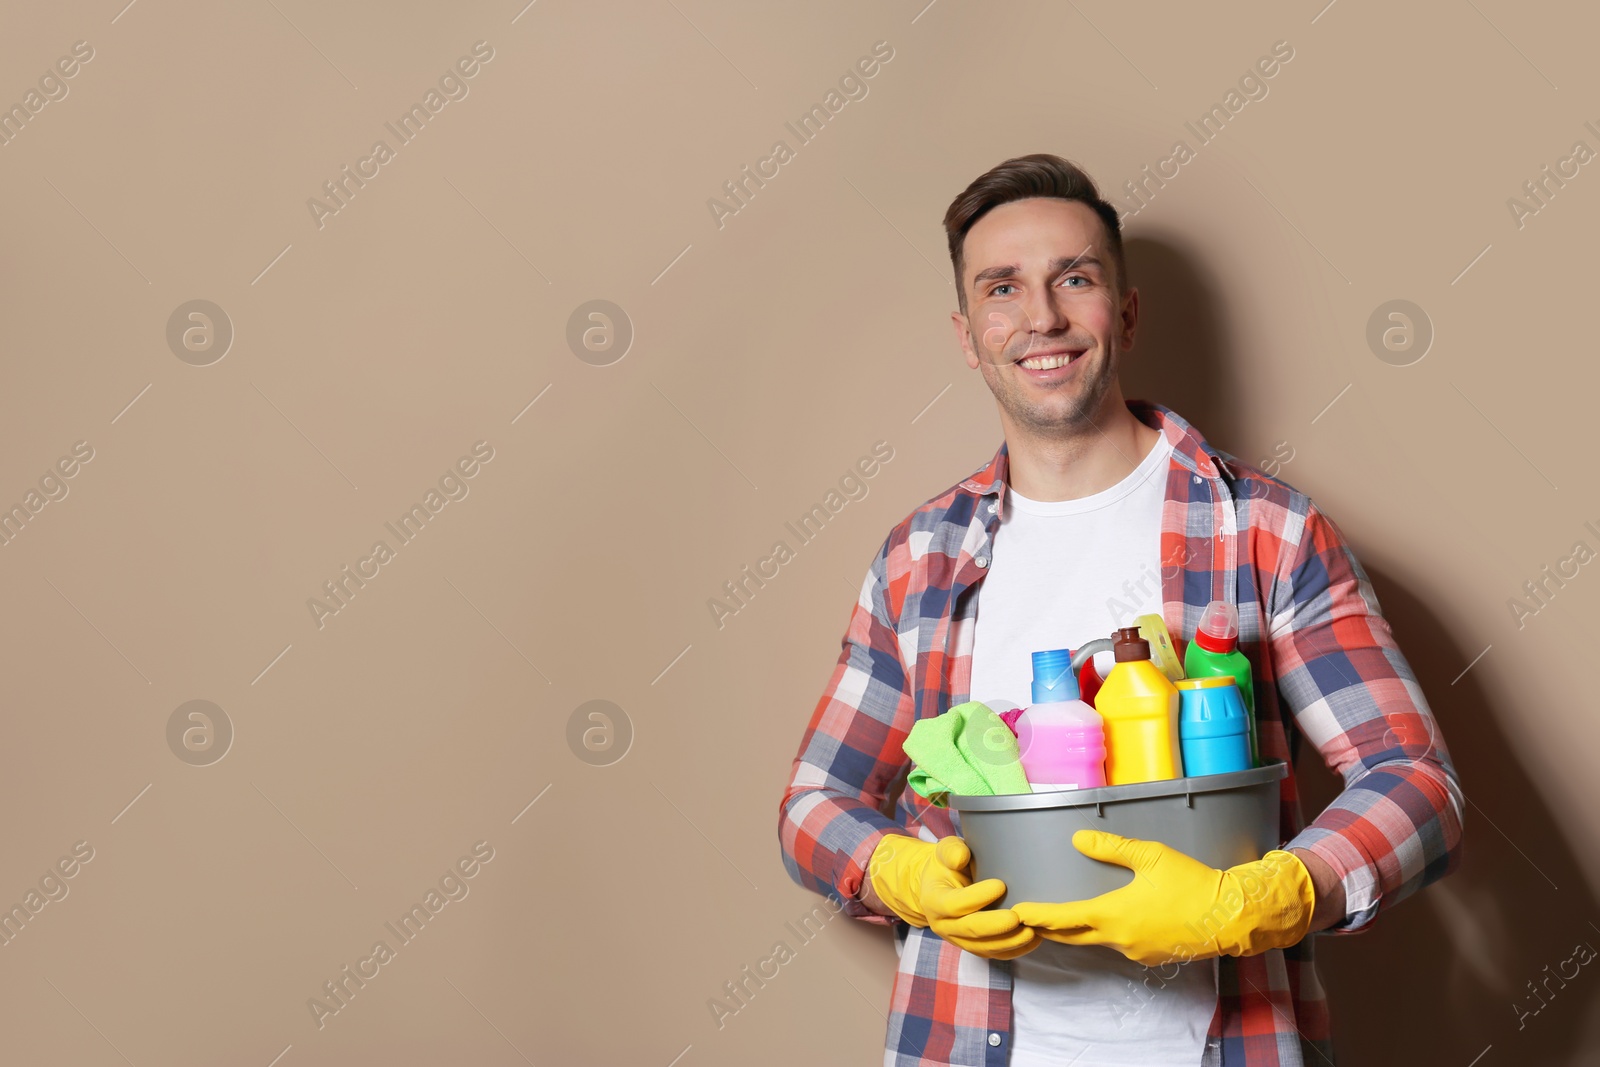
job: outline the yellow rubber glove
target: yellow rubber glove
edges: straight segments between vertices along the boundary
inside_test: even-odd
[[[1219,871],[1159,842],[1128,838],[1096,830],[1078,830],[1071,840],[1085,856],[1131,868],[1135,875],[1131,884],[1091,899],[1065,903],[1020,902],[1011,906],[1016,915],[1045,938],[1065,944],[1107,946],[1146,966],[1220,956],[1250,956],[1299,943],[1309,931],[1316,899],[1312,879],[1304,864],[1290,852],[1274,849],[1262,859]]]
[[[1011,909],[983,910],[1006,893],[1005,883],[995,877],[972,884],[966,870],[970,862],[970,849],[960,837],[947,836],[935,844],[904,835],[891,834],[884,837],[872,854],[868,867],[871,884],[881,901],[909,924],[927,928],[963,950],[992,959],[1013,959],[1030,951],[1040,943],[1040,933],[1024,925]]]

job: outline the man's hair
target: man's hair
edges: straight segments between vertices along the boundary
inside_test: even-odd
[[[1126,291],[1126,273],[1119,218],[1116,209],[1101,197],[1093,179],[1077,165],[1059,156],[1045,153],[1036,153],[1006,160],[974,180],[950,205],[944,218],[961,311],[967,312],[967,299],[964,282],[964,240],[971,227],[994,207],[1013,201],[1037,197],[1049,197],[1084,203],[1100,218],[1108,235],[1111,257],[1114,262],[1118,289]]]

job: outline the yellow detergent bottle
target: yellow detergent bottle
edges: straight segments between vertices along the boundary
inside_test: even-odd
[[[1095,699],[1095,707],[1103,718],[1106,751],[1106,779],[1109,786],[1180,778],[1183,774],[1179,729],[1180,696],[1178,690],[1151,660],[1150,646],[1135,626],[1116,630],[1113,637],[1115,665]]]

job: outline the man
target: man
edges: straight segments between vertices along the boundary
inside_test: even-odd
[[[944,219],[961,303],[951,317],[968,366],[979,371],[996,399],[1005,440],[989,464],[917,509],[890,532],[865,578],[834,673],[808,725],[780,807],[780,842],[790,876],[867,922],[894,924],[898,954],[885,1065],[1294,1065],[1332,1062],[1328,1010],[1313,963],[1313,933],[1364,930],[1378,913],[1459,865],[1462,798],[1455,771],[1426,701],[1383,616],[1365,573],[1332,521],[1304,494],[1208,444],[1191,424],[1160,404],[1124,400],[1117,373],[1138,327],[1139,293],[1127,284],[1118,216],[1085,173],[1059,157],[1039,154],[1009,160],[977,179],[951,205]],[[1087,902],[1017,902],[995,909],[1005,886],[992,878],[972,885],[955,814],[901,787],[909,764],[901,746],[913,723],[971,699],[1026,706],[1030,652],[1079,645],[1159,611],[1177,642],[1193,639],[1202,609],[1214,599],[1238,605],[1241,648],[1254,668],[1260,758],[1289,763],[1281,788],[1280,839],[1286,843],[1254,863],[1219,872],[1160,844],[1080,831],[1070,845],[1138,872],[1128,887]],[[1309,825],[1303,824],[1293,766],[1303,736],[1344,781],[1344,791]]]

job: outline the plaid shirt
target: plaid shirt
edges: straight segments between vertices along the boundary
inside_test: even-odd
[[[1306,495],[1206,443],[1189,423],[1164,406],[1129,400],[1129,410],[1172,442],[1160,531],[1163,616],[1174,638],[1192,639],[1205,604],[1224,599],[1240,609],[1240,647],[1255,672],[1260,756],[1285,760],[1291,772],[1281,785],[1281,839],[1321,857],[1343,882],[1347,911],[1331,933],[1361,930],[1381,911],[1454,869],[1460,861],[1462,795],[1451,759],[1410,666],[1397,646],[1364,571],[1335,525]],[[779,832],[784,864],[796,883],[840,901],[847,915],[893,925],[900,940],[884,1061],[893,1067],[1006,1065],[1011,1047],[1011,965],[963,952],[930,931],[870,912],[857,900],[870,856],[885,833],[909,833],[927,840],[960,833],[959,814],[903,789],[890,806],[910,764],[901,747],[913,723],[967,701],[978,596],[1005,501],[1008,453],[1004,443],[987,466],[916,510],[891,531],[870,567],[850,618],[840,657],[803,737],[780,807]],[[1271,1067],[1332,1062],[1329,1016],[1309,937],[1293,948],[1218,961],[1219,997],[1201,1064]],[[1342,792],[1308,827],[1303,821],[1293,767],[1304,736],[1345,784]]]

